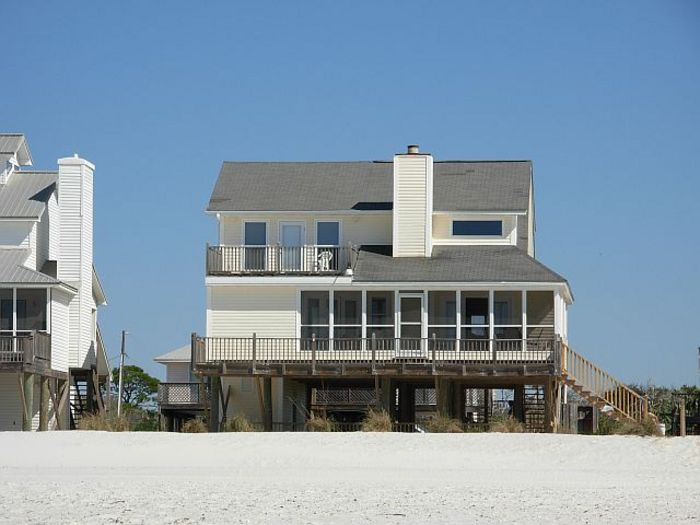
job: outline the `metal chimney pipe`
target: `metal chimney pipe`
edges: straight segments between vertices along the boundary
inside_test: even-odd
[[[410,154],[418,154],[419,152],[419,145],[417,144],[411,144],[407,146],[407,153]]]

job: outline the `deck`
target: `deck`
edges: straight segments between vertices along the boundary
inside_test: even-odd
[[[379,339],[375,338],[331,340],[326,339],[274,338],[236,338],[202,337],[192,334],[192,360],[194,371],[206,375],[220,375],[237,376],[260,375],[298,377],[326,376],[365,377],[380,375],[411,377],[431,376],[508,375],[540,376],[559,375],[561,348],[558,340],[466,340],[429,338],[423,339]]]
[[[30,371],[49,371],[51,368],[51,335],[43,332],[33,332],[20,335],[4,335],[0,336],[0,370],[8,370],[17,371],[21,370]]]

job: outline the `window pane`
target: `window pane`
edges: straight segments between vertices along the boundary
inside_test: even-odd
[[[429,292],[429,324],[433,325],[447,325],[456,323],[456,293],[453,291],[442,291],[432,292]]]
[[[12,289],[0,289],[0,330],[12,330],[13,328],[12,324],[13,318],[13,293]]]
[[[301,325],[329,325],[329,293],[324,291],[301,291],[302,308]]]
[[[554,311],[553,292],[549,291],[529,291],[527,294],[527,325],[554,325]]]
[[[496,327],[494,330],[495,339],[502,339],[513,340],[522,339],[522,331],[520,327],[506,327],[502,328]]]
[[[496,291],[494,295],[494,311],[495,325],[518,325],[522,324],[522,295],[521,291]]]
[[[380,291],[376,292],[367,292],[367,314],[368,318],[367,325],[394,325],[394,292],[384,292]]]
[[[244,227],[245,229],[245,238],[244,243],[247,245],[266,245],[266,222],[246,222]]]
[[[17,316],[18,330],[46,330],[46,307],[47,295],[45,289],[17,289]]]
[[[335,327],[334,330],[334,339],[357,339],[361,338],[361,327]]]
[[[453,235],[458,236],[502,236],[502,221],[491,220],[487,221],[481,220],[456,220],[452,222]]]
[[[421,325],[401,325],[401,338],[414,338],[416,339],[421,338]]]
[[[361,325],[361,302],[362,296],[361,292],[355,292],[343,291],[334,293],[334,324],[339,325],[354,324]]]
[[[527,338],[530,340],[554,340],[554,327],[530,327],[527,331]]]
[[[474,339],[482,339],[480,340],[488,339],[489,331],[487,327],[473,327],[471,328],[462,328],[461,333],[462,340],[463,339],[469,340]]]
[[[339,223],[334,221],[335,222],[317,222],[317,245],[326,245],[335,246],[340,244],[339,236]]]
[[[438,339],[449,339],[454,340],[456,337],[456,328],[438,327],[429,327],[428,334],[429,338],[433,338],[433,336]]]
[[[484,325],[488,324],[488,292],[465,292],[463,291],[461,295],[462,299],[462,311],[461,313],[463,325]]]
[[[401,323],[411,322],[412,323],[421,323],[421,307],[422,299],[415,297],[401,297],[401,302],[400,319]]]

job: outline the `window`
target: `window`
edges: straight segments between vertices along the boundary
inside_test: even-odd
[[[320,221],[316,223],[316,244],[320,246],[338,246],[340,243],[340,225],[338,221]]]
[[[522,337],[522,291],[496,291],[494,294],[494,335],[496,339],[513,340],[520,340]]]
[[[334,321],[333,326],[334,348],[337,350],[352,350],[361,348],[362,326],[362,293],[358,291],[338,291],[334,293]]]
[[[267,243],[267,224],[264,222],[245,222],[244,225],[244,264],[246,270],[258,270],[263,271],[266,267],[266,250],[265,246]]]
[[[428,295],[428,337],[433,338],[454,340],[456,337],[456,291],[430,291]],[[440,348],[445,347],[442,344]]]
[[[11,331],[14,329],[13,322],[13,289],[0,289],[0,331]]]
[[[489,295],[487,291],[463,291],[461,294],[461,339],[465,340],[462,345],[465,350],[486,350],[482,343],[474,342],[473,341],[485,340],[489,339]]]
[[[311,349],[311,340],[314,335],[317,340],[317,349],[328,349],[329,327],[329,293],[326,291],[301,291],[301,338],[304,339],[302,349]]]
[[[46,319],[47,293],[45,289],[17,289],[17,331],[46,330]]]
[[[502,221],[498,220],[454,220],[452,223],[452,236],[495,236],[502,237],[503,229]]]
[[[367,337],[371,338],[373,334],[377,340],[384,340],[382,345],[379,341],[378,343],[379,348],[388,347],[393,344],[394,332],[394,291],[368,291],[366,295],[367,306]],[[391,342],[385,341],[391,338]]]

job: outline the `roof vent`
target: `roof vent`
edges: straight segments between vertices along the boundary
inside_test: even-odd
[[[419,145],[415,144],[411,144],[407,146],[407,153],[410,154],[418,154],[419,152]]]

